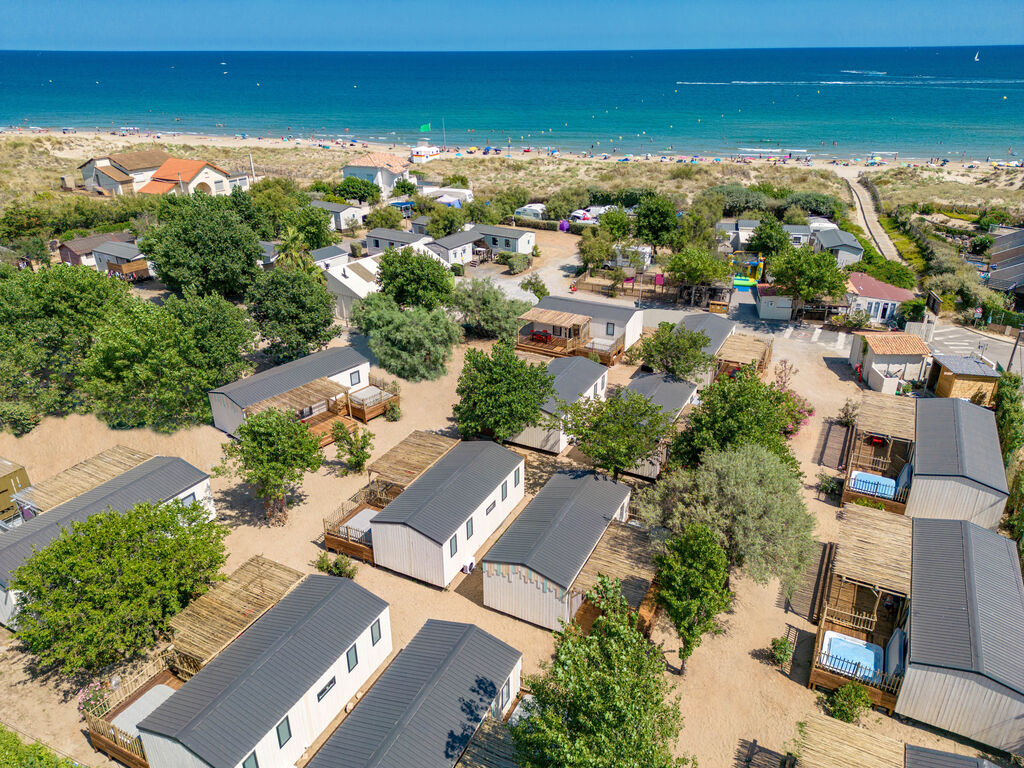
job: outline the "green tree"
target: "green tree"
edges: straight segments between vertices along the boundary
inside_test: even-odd
[[[153,646],[169,629],[167,622],[215,579],[226,556],[223,541],[227,529],[213,521],[209,512],[199,501],[188,505],[174,499],[166,504],[141,503],[123,512],[110,510],[63,529],[55,540],[29,557],[15,572],[10,587],[22,595],[16,635],[44,666],[55,668],[66,674],[94,671]]]
[[[335,189],[335,194],[340,197],[346,200],[355,200],[366,203],[375,204],[381,200],[381,190],[375,183],[365,180],[352,177],[346,177]]]
[[[401,226],[402,220],[402,213],[397,207],[389,205],[385,205],[374,209],[365,217],[365,225],[368,230],[379,228],[390,229],[397,229]]]
[[[282,525],[286,516],[288,492],[300,488],[305,472],[316,472],[322,465],[324,458],[319,441],[295,415],[272,407],[250,416],[238,427],[238,440],[223,444],[223,460],[214,470],[214,475],[235,477],[252,486],[257,497],[263,499],[268,520]]]
[[[549,219],[555,220],[568,219],[573,211],[587,207],[590,203],[589,194],[583,189],[579,187],[568,187],[561,189],[550,197],[546,202],[546,214]]]
[[[607,211],[601,215],[599,225],[601,229],[608,233],[611,239],[617,242],[629,238],[632,233],[632,221],[628,214],[621,208],[616,206]]]
[[[1001,449],[1005,466],[1010,467],[1024,443],[1024,409],[1021,392],[1022,382],[1021,376],[1008,372],[1003,372],[998,380],[995,395],[995,416]]]
[[[283,177],[267,177],[253,185],[248,194],[251,201],[251,212],[246,214],[252,218],[244,218],[254,231],[263,239],[272,239],[282,236],[287,226],[295,223],[295,215],[301,208],[309,204],[309,197],[300,190],[293,180]],[[241,216],[243,209],[236,206]]]
[[[154,262],[158,277],[173,291],[180,294],[188,287],[199,294],[218,293],[229,298],[243,295],[258,277],[260,271],[258,263],[263,256],[257,236],[232,208],[226,197],[192,196],[167,196],[160,211],[160,224],[152,229],[139,243],[140,250]]]
[[[614,249],[615,243],[607,233],[597,228],[587,228],[583,233],[578,243],[578,253],[583,266],[590,270],[600,268],[614,258],[615,253]]]
[[[663,372],[680,379],[688,379],[710,370],[714,362],[714,357],[703,350],[709,342],[708,336],[702,331],[690,331],[681,324],[676,326],[669,322],[662,322],[653,335],[645,337],[638,346],[633,354],[641,359],[644,365],[657,372]]]
[[[403,310],[391,297],[381,293],[373,293],[355,306],[352,316],[353,322],[369,340],[369,346],[381,367],[393,375],[412,381],[437,379],[445,373],[455,344],[461,339],[460,329],[442,308],[427,310],[422,305]]]
[[[524,704],[526,715],[511,727],[517,762],[523,768],[593,768],[599,766],[643,766],[647,768],[683,768],[689,761],[671,756],[682,723],[677,703],[670,698],[672,689],[664,677],[665,664],[660,652],[637,629],[637,618],[621,593],[621,585],[601,576],[587,599],[601,610],[590,632],[585,634],[575,622],[562,631],[555,632],[554,661],[542,664],[542,674],[528,677],[525,682],[533,697]]]
[[[297,227],[288,224],[283,231],[280,243],[277,247],[278,255],[277,265],[287,268],[295,268],[308,254],[308,247],[304,237]]]
[[[776,257],[791,249],[791,244],[789,236],[778,219],[770,215],[762,216],[760,222],[754,230],[745,250],[762,254],[769,263]]]
[[[657,484],[641,491],[635,497],[634,512],[650,525],[664,526],[674,533],[682,533],[695,524],[707,525],[727,554],[730,566],[742,568],[751,579],[763,584],[773,577],[778,578],[787,594],[791,594],[801,575],[810,563],[815,551],[813,536],[815,520],[803,504],[801,481],[780,458],[764,447],[756,444],[744,444],[706,453],[700,466],[693,469],[676,469],[662,475]]]
[[[295,359],[322,348],[337,334],[334,311],[335,300],[322,284],[305,272],[275,269],[263,275],[250,291],[247,298],[249,310],[263,338],[270,343],[266,351],[279,359]]]
[[[784,224],[793,225],[807,225],[809,220],[808,216],[806,211],[796,205],[792,205],[785,209],[782,220]]]
[[[481,434],[489,435],[499,442],[511,439],[527,427],[537,426],[542,418],[541,406],[554,395],[553,379],[543,364],[531,364],[517,357],[511,341],[502,340],[495,344],[490,355],[480,349],[467,349],[464,367],[460,375],[456,391],[460,399],[454,408],[455,421],[461,435],[468,438]]]
[[[519,287],[533,294],[539,300],[551,294],[543,279],[536,273],[532,273],[519,282]]]
[[[519,317],[531,307],[528,302],[511,299],[489,279],[462,280],[455,288],[450,300],[450,306],[460,317],[464,327],[469,334],[481,338],[513,338],[520,326]]]
[[[449,206],[439,205],[432,213],[426,228],[427,234],[433,238],[438,239],[461,231],[466,219],[463,209]]]
[[[50,252],[46,242],[40,235],[32,235],[30,236],[24,236],[14,239],[11,243],[11,247],[16,257],[36,265],[48,265],[50,260]]]
[[[417,190],[417,187],[415,183],[407,179],[402,178],[396,181],[393,190],[394,194],[401,196],[409,196],[415,194]]]
[[[667,541],[664,552],[655,556],[655,563],[658,569],[658,600],[674,624],[682,644],[680,651],[681,660],[687,659],[700,644],[704,634],[720,634],[722,629],[717,616],[731,607],[733,598],[728,586],[729,570],[727,557],[714,532],[701,523],[686,527],[682,534]]]
[[[294,226],[301,234],[307,248],[313,250],[325,247],[333,242],[333,237],[330,227],[331,215],[326,211],[308,204],[305,200],[304,204],[293,213],[290,218],[291,223],[286,226]]]
[[[51,750],[39,741],[29,744],[24,743],[16,733],[0,725],[0,764],[12,768],[80,768],[80,764],[70,759],[59,757]]]
[[[827,251],[816,251],[808,244],[796,249],[789,248],[778,254],[769,262],[769,271],[774,278],[775,284],[785,293],[806,302],[813,302],[826,297],[840,297],[845,295],[847,276],[838,266],[834,255]]]
[[[521,207],[527,203],[529,199],[529,193],[524,187],[516,185],[502,187],[495,195],[491,202],[491,207],[495,208],[499,216],[499,220],[512,216],[515,210]]]
[[[646,243],[651,245],[656,254],[658,246],[667,244],[678,226],[675,205],[668,198],[658,195],[648,195],[636,206],[635,233],[637,238]]]
[[[667,266],[668,273],[675,279],[687,285],[706,285],[723,279],[730,273],[730,265],[707,248],[699,247],[687,247],[677,253],[673,253],[669,258]]]
[[[465,189],[469,187],[469,182],[468,178],[465,174],[457,173],[450,173],[443,176],[441,186],[446,187],[452,187]]]
[[[561,428],[573,443],[598,466],[614,476],[653,456],[670,430],[670,416],[659,406],[644,396],[622,389],[608,396],[606,400],[584,399],[570,404],[559,402],[559,414],[551,419],[551,428]]]
[[[449,301],[454,287],[454,279],[450,270],[441,262],[427,255],[416,252],[411,248],[404,248],[400,250],[389,248],[378,258],[378,267],[377,281],[382,293],[391,297],[401,306],[418,306],[431,310]]]
[[[752,366],[744,366],[732,377],[719,378],[702,391],[700,402],[690,414],[689,427],[674,440],[671,451],[673,459],[687,466],[696,466],[707,452],[745,444],[757,444],[763,446],[778,456],[797,472],[798,468],[783,435],[788,420],[784,393],[761,381]]]
[[[497,225],[503,219],[501,205],[492,200],[476,197],[473,201],[463,206],[467,220],[478,224],[489,225]]]
[[[351,431],[343,422],[336,422],[332,427],[332,434],[336,447],[338,459],[346,462],[349,470],[358,473],[363,471],[371,455],[373,444],[374,434],[365,428],[361,430],[357,427]]]
[[[925,298],[920,297],[901,302],[899,311],[905,319],[911,322],[919,322],[923,320],[925,316],[927,307]]]

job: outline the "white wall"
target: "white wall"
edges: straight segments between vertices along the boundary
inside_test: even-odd
[[[371,256],[382,253],[389,248],[393,248],[400,250],[407,247],[411,247],[415,252],[424,253],[438,259],[438,256],[424,246],[432,240],[427,236],[423,236],[418,240],[410,244],[397,242],[383,238],[375,238],[367,235],[366,240],[366,255]]]
[[[245,419],[242,409],[225,395],[220,393],[210,392],[208,396],[210,401],[214,426],[229,435],[236,436],[238,427]]]
[[[1024,696],[975,673],[911,664],[906,673],[895,707],[896,713],[1005,751],[1019,753],[1024,750]]]
[[[924,379],[927,367],[927,357],[922,355],[877,355],[869,348],[865,354],[864,368],[875,366],[888,377],[898,376],[908,380],[917,380]]]
[[[921,476],[913,475],[905,513],[909,517],[967,520],[985,528],[997,530],[1002,517],[1007,497],[986,487],[965,478]]]
[[[759,295],[757,305],[759,319],[770,320],[789,320],[792,316],[792,298],[788,296],[763,296]]]
[[[886,320],[893,317],[898,314],[900,302],[879,300],[868,297],[856,296],[851,303],[850,311],[866,311],[874,320]]]
[[[12,629],[16,629],[16,623],[14,618],[18,611],[17,601],[20,593],[12,590],[10,591],[4,588],[0,587],[0,624]]]
[[[231,187],[228,180],[228,176],[215,170],[211,166],[206,166],[189,182],[186,185],[186,192],[193,193],[202,184],[206,184],[209,188],[208,194],[215,196],[229,195],[231,191]],[[178,187],[174,189],[177,191]]]
[[[268,733],[253,747],[260,768],[291,768],[300,757],[364,686],[368,680],[386,660],[392,651],[392,642],[389,609],[385,608],[377,618],[380,622],[380,638],[376,645],[372,644],[371,625],[366,627],[356,640],[357,666],[349,673],[346,656],[349,647],[338,647],[339,656],[291,708],[275,722]],[[182,752],[189,756],[188,751],[172,740],[142,731],[143,744],[151,768],[177,768],[181,766],[206,766],[203,761],[194,762],[182,761]],[[288,716],[291,737],[282,748],[278,744],[277,725]],[[321,701],[317,702],[317,695],[332,677],[337,682]]]
[[[561,429],[545,429],[541,426],[527,428],[511,439],[509,442],[560,455],[568,446],[568,438]],[[590,385],[587,391],[580,396],[576,402],[591,399],[605,400],[607,388],[607,370]]]
[[[354,392],[366,387],[369,383],[370,366],[369,361],[365,361],[357,366],[350,368],[326,378],[349,389]],[[352,379],[352,373],[358,373],[358,381],[353,384]]]
[[[862,253],[858,253],[853,251],[842,248],[837,248],[832,251],[836,258],[838,267],[842,268],[858,262],[862,259]]]
[[[454,556],[450,556],[450,538],[439,544],[405,525],[373,523],[371,527],[374,560],[379,565],[442,588],[447,586],[464,565],[471,561],[479,562],[480,548],[499,527],[524,496],[524,463],[521,459],[517,468],[504,479],[507,484],[507,497],[502,501],[500,482],[478,508],[471,512],[454,533],[457,543],[457,550]],[[466,540],[466,522],[473,519],[473,534],[471,539]],[[485,510],[493,501],[496,507],[489,513]],[[517,472],[519,480],[515,482]]]

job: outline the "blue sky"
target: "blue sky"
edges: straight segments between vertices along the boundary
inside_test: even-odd
[[[1,0],[0,9],[0,49],[107,50],[559,50],[883,46],[922,46],[1024,44],[1024,2],[1017,0],[597,0],[570,3],[547,0],[358,0],[83,0]]]

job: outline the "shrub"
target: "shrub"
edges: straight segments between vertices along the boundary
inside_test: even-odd
[[[529,267],[530,261],[530,257],[525,254],[514,253],[516,254],[508,254],[508,259],[502,263],[507,264],[509,273],[513,275],[523,272]]]
[[[829,696],[827,702],[828,714],[841,721],[848,723],[856,723],[861,715],[871,708],[871,702],[866,686],[856,682],[850,682],[833,691]]]
[[[770,647],[771,656],[774,663],[781,667],[791,661],[795,650],[795,645],[792,641],[785,637],[776,637],[771,640]]]
[[[535,273],[528,276],[521,281],[519,285],[523,289],[530,292],[539,300],[549,295],[550,292],[543,280],[539,275]]]
[[[836,325],[852,330],[863,328],[870,326],[872,321],[870,314],[866,311],[862,310],[856,310],[845,315],[840,315],[833,318],[832,322]]]
[[[818,473],[817,478],[818,482],[817,487],[820,492],[827,496],[837,496],[841,494],[844,479],[830,475],[823,471]]]
[[[77,768],[80,764],[69,759],[59,757],[43,744],[38,742],[31,744],[24,744],[17,734],[0,725],[0,765],[7,766],[11,768]]]
[[[384,415],[386,420],[389,422],[398,422],[402,417],[401,408],[393,401],[389,401],[386,406]]]
[[[332,560],[328,552],[321,552],[317,558],[309,563],[316,568],[319,572],[338,577],[345,578],[354,579],[357,572],[357,567],[353,561],[347,556],[343,554],[339,554]]]
[[[859,412],[859,405],[853,400],[848,398],[841,409],[837,418],[836,422],[842,426],[850,428],[854,426]]]
[[[350,243],[350,252],[352,260],[362,258],[362,248],[360,244],[356,242]]]
[[[884,511],[885,507],[884,503],[878,500],[864,497],[857,497],[850,502],[861,506]]]
[[[451,271],[454,276],[465,276],[465,269],[464,265],[460,264],[453,264],[449,267]]]

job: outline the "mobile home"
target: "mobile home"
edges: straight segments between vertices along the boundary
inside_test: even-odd
[[[547,371],[553,378],[555,393],[541,407],[542,416],[553,416],[558,413],[560,400],[571,404],[586,399],[604,400],[607,389],[607,367],[583,357],[554,358],[547,364]],[[568,436],[560,429],[547,429],[542,424],[534,427],[528,427],[510,440],[510,442],[548,452],[559,454],[568,447]]]

